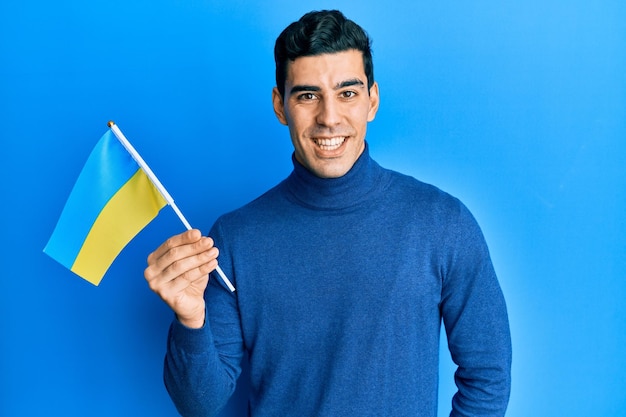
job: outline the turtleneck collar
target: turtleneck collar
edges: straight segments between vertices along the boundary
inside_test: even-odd
[[[287,189],[289,193],[299,204],[317,209],[332,210],[342,209],[357,205],[375,191],[382,182],[384,170],[369,156],[369,148],[366,141],[364,150],[353,166],[344,176],[337,178],[320,178],[314,174],[297,161],[293,154],[292,159],[294,169],[286,181]]]

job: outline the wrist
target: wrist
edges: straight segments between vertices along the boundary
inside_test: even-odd
[[[177,320],[184,326],[191,329],[199,329],[203,327],[204,327],[205,321],[205,315],[203,310],[203,313],[200,317],[199,315],[194,317],[182,317],[177,315]]]

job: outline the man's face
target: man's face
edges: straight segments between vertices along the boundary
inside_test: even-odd
[[[363,65],[362,52],[354,50],[308,57],[300,57],[288,65],[284,100],[276,87],[273,92],[273,103],[275,112],[280,122],[288,126],[295,151],[295,157],[304,166],[320,178],[337,178],[347,173],[364,150],[367,123],[373,120],[377,111],[379,102],[378,86],[375,82],[368,94],[367,79]]]

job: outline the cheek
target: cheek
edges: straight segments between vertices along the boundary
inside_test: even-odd
[[[292,142],[297,149],[301,146],[299,144],[304,141],[304,137],[306,137],[306,128],[302,125],[300,120],[297,118],[288,117],[288,124],[289,134]]]
[[[286,113],[287,117],[288,124],[292,132],[298,135],[302,135],[311,125],[309,118],[306,112],[301,109],[290,109],[289,113]]]
[[[354,108],[350,115],[351,124],[356,128],[361,128],[366,125],[369,120],[370,122],[370,108],[367,104],[363,106],[359,106],[358,108]]]

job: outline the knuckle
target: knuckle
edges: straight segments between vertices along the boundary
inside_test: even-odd
[[[199,269],[202,275],[205,275],[213,271],[217,266],[217,261],[214,259],[210,261],[201,265]]]
[[[194,242],[193,247],[195,251],[202,251],[213,246],[213,242],[209,239],[211,238],[204,238],[200,239],[196,242]]]
[[[148,280],[148,285],[151,290],[158,293],[159,287],[159,286],[156,280]]]
[[[151,266],[150,266],[144,269],[144,278],[148,281],[154,280],[153,279],[154,275],[153,270]]]
[[[167,252],[167,256],[168,258],[177,260],[180,256],[181,251],[180,247],[176,246],[169,248]]]
[[[211,248],[211,249],[205,251],[198,255],[199,259],[203,262],[206,262],[211,260],[216,257],[214,255],[215,253],[213,249],[215,248]]]
[[[194,278],[193,273],[192,271],[186,271],[182,273],[177,277],[184,281],[189,282],[193,281]]]
[[[169,251],[176,247],[176,241],[175,237],[170,237],[164,242],[163,247],[167,250],[165,251]]]
[[[170,265],[168,269],[169,269],[176,275],[182,275],[183,272],[184,274],[184,269],[183,261],[181,260],[174,260]]]

